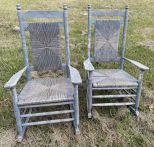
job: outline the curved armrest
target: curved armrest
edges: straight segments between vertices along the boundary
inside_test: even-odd
[[[10,78],[8,82],[4,85],[4,88],[9,88],[7,89],[15,87],[17,83],[25,71],[26,71],[27,67],[28,66],[25,67],[21,70],[19,71]]]
[[[75,84],[78,84],[82,83],[82,79],[81,78],[78,70],[71,66],[69,66],[69,70],[71,81],[71,82]]]
[[[94,71],[94,67],[91,62],[89,58],[85,60],[83,64],[84,64],[84,66],[85,70],[90,71]]]
[[[125,60],[131,63],[136,66],[141,70],[146,71],[144,70],[148,70],[150,69],[146,66],[134,60],[128,59],[129,58],[124,58]]]

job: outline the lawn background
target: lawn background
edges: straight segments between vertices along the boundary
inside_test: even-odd
[[[0,0],[0,145],[4,146],[13,145],[21,146],[21,144],[17,144],[15,140],[16,131],[15,130],[15,120],[9,91],[3,90],[4,83],[15,73],[24,66],[19,32],[18,29],[18,21],[16,13],[16,4],[20,2],[23,10],[46,9],[62,9],[64,3],[68,3],[69,9],[70,46],[71,52],[71,64],[79,70],[83,79],[83,83],[80,87],[80,120],[81,135],[76,137],[73,133],[73,127],[69,124],[59,124],[31,127],[30,126],[26,134],[26,138],[22,144],[26,146],[105,146],[154,146],[154,67],[154,0],[148,0],[104,0],[59,0],[55,1],[49,0],[19,0],[21,1],[13,0]],[[87,39],[86,31],[87,19],[86,10],[88,4],[92,4],[93,7],[99,9],[123,9],[127,4],[129,7],[129,19],[127,37],[126,51],[125,56],[138,61],[148,66],[150,69],[145,75],[141,100],[140,107],[140,116],[138,121],[125,107],[109,107],[94,109],[95,118],[89,120],[87,119],[85,91],[85,73],[82,62],[86,59]],[[128,64],[125,68],[129,72],[136,74],[137,70]],[[20,88],[25,79],[23,78],[18,86]]]

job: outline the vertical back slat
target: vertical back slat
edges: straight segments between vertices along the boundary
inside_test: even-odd
[[[63,15],[64,23],[64,29],[65,39],[65,43],[66,57],[66,63],[67,77],[69,77],[69,71],[68,67],[70,64],[70,54],[69,41],[69,37],[68,22],[68,10],[67,5],[64,4],[64,8],[63,6],[64,11]]]
[[[88,58],[90,58],[90,54],[91,44],[91,5],[88,5],[88,40],[87,53]]]
[[[125,9],[125,14],[124,23],[123,32],[122,45],[122,51],[120,64],[120,68],[123,69],[124,61],[124,56],[126,44],[126,35],[127,31],[128,17],[128,6],[126,6]]]
[[[31,80],[30,69],[28,57],[28,52],[26,44],[26,37],[24,29],[24,24],[22,15],[21,8],[20,4],[19,3],[16,7],[17,9],[17,13],[19,21],[20,29],[21,38],[22,42],[23,53],[24,57],[24,63],[26,67],[27,65],[26,76],[26,77],[28,81]]]

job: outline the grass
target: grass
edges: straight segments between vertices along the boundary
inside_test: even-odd
[[[0,143],[3,146],[7,146],[11,144],[13,146],[79,146],[137,146],[154,146],[154,91],[154,45],[150,49],[144,42],[148,40],[154,40],[154,30],[153,26],[154,22],[153,16],[154,12],[154,0],[127,0],[129,1],[121,0],[118,1],[112,0],[89,1],[85,0],[63,0],[59,1],[43,0],[38,1],[36,0],[20,0],[23,9],[53,9],[62,8],[64,2],[69,5],[70,44],[71,52],[71,61],[72,65],[79,69],[84,81],[85,78],[82,63],[86,57],[87,39],[86,32],[87,16],[85,15],[87,4],[91,3],[94,8],[117,8],[122,9],[127,3],[129,7],[129,21],[127,37],[127,47],[125,56],[138,61],[148,66],[150,69],[145,75],[140,106],[140,112],[141,112],[139,120],[136,120],[134,116],[125,108],[100,108],[94,109],[95,116],[92,120],[87,120],[85,92],[85,81],[80,87],[80,121],[81,135],[77,137],[78,136],[73,135],[73,130],[70,124],[59,124],[42,126],[30,127],[27,132],[26,138],[22,144],[17,144],[15,141],[15,120],[13,112],[11,100],[9,92],[3,89],[3,85],[11,76],[13,74],[23,67],[22,50],[21,48],[19,32],[15,29],[18,24],[15,5],[19,2],[16,0],[0,0],[0,76]],[[135,74],[136,70],[129,65],[126,65],[126,70]]]

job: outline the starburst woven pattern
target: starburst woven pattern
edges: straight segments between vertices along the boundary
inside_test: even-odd
[[[97,20],[95,24],[95,34],[94,51],[94,57],[95,61],[117,61],[119,60],[118,55],[118,45],[119,39],[120,25],[120,21],[118,20]]]
[[[70,80],[71,79],[65,78],[51,78],[47,77],[45,78],[32,80],[28,82],[27,83],[19,95],[19,99],[18,103],[19,105],[36,104],[43,103],[56,102],[65,101],[69,101],[73,100],[73,86]]]
[[[32,49],[32,60],[34,68],[34,70],[38,71],[42,71],[62,69],[61,53],[60,40],[60,29],[58,23],[54,22],[55,23],[49,23],[45,22],[47,23],[30,23],[28,27],[29,27],[30,36]]]

